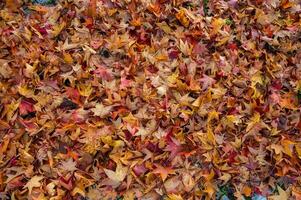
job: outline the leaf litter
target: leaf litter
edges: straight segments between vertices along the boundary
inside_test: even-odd
[[[205,199],[301,199],[301,187],[300,170],[301,164],[301,117],[300,113],[301,85],[301,3],[296,0],[215,1],[211,0],[124,0],[120,1],[106,0],[48,0],[22,1],[4,0],[0,5],[0,199],[123,199],[127,200],[142,199],[164,199],[168,200]]]

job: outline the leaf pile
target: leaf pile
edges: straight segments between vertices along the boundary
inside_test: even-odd
[[[253,198],[290,199],[301,199],[301,138],[300,92],[301,88],[301,5],[298,0],[252,0],[248,1],[226,0],[99,0],[49,1],[7,0],[0,3],[0,199],[123,199],[127,200],[144,199],[190,200],[195,199],[249,199]]]

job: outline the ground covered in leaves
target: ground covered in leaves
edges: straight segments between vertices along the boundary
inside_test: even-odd
[[[142,200],[253,199],[301,199],[301,125],[300,114],[301,92],[301,9],[299,0],[201,0],[95,0],[53,1],[5,0],[0,3],[0,199],[66,199],[81,199],[100,200],[107,199]]]

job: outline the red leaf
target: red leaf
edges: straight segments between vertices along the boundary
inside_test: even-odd
[[[80,98],[80,95],[77,89],[75,88],[68,87],[66,90],[66,95],[72,100],[78,102]]]
[[[177,155],[177,154],[181,152],[182,148],[181,144],[175,139],[173,138],[172,137],[170,141],[168,141],[168,145],[166,146],[165,151],[167,151],[171,152],[169,156],[168,160],[173,160],[173,157],[174,159]]]
[[[142,165],[135,165],[133,169],[134,173],[138,176],[139,176],[145,173],[147,170],[144,165],[145,164],[140,164]]]
[[[33,104],[27,101],[23,100],[22,100],[19,106],[19,111],[21,115],[25,115],[31,112],[34,112],[35,110]]]
[[[113,80],[111,79],[113,78],[111,72],[110,74],[109,70],[102,66],[98,66],[98,68],[92,72],[96,75],[96,76],[101,78],[107,81]]]

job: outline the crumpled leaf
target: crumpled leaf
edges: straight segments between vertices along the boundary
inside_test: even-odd
[[[27,188],[30,195],[32,193],[32,189],[36,187],[40,187],[41,185],[40,181],[44,179],[44,177],[42,176],[38,176],[36,175],[34,176],[27,182],[23,188]]]
[[[104,169],[105,174],[109,177],[108,178],[115,182],[119,183],[123,181],[125,178],[127,174],[128,168],[123,166],[122,164],[118,162],[116,168],[116,170],[114,171],[108,169]]]

